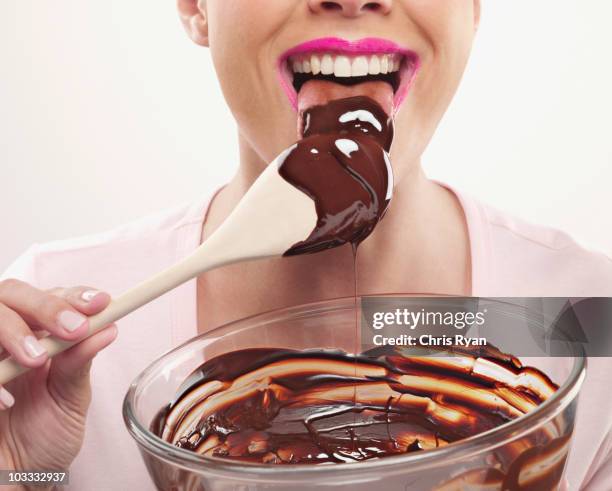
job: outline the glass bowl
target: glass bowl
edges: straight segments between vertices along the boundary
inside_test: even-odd
[[[353,491],[456,490],[539,490],[557,489],[562,477],[571,441],[579,391],[585,376],[586,358],[580,352],[572,352],[573,357],[529,359],[526,363],[541,369],[561,388],[534,411],[491,430],[439,448],[355,463],[323,465],[262,465],[204,456],[170,445],[149,430],[158,412],[172,400],[184,380],[206,360],[229,351],[256,347],[309,348],[338,348],[353,353],[357,347],[355,308],[361,299],[343,298],[269,312],[231,323],[199,336],[162,356],[145,369],[131,385],[124,400],[123,413],[127,429],[135,440],[152,479],[160,491],[231,491],[349,489]],[[539,323],[542,314],[524,309],[522,315]],[[495,308],[496,301],[489,300],[488,309]]]

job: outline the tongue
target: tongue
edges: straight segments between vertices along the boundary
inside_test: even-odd
[[[378,103],[388,116],[393,116],[393,101],[394,95],[392,87],[387,82],[381,81],[370,81],[348,86],[325,80],[315,80],[308,80],[301,88],[298,94],[298,109],[299,113],[298,122],[299,127],[298,129],[300,137],[302,136],[301,126],[302,124],[302,115],[304,111],[314,106],[324,105],[334,100],[357,96],[366,96],[372,99]]]

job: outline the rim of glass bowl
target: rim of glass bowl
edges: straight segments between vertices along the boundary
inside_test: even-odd
[[[332,465],[270,465],[203,456],[171,445],[149,431],[137,418],[134,409],[134,402],[141,384],[160,372],[168,358],[175,358],[181,351],[189,352],[190,346],[205,338],[217,337],[235,329],[258,326],[281,320],[293,320],[327,312],[354,309],[355,297],[341,297],[261,313],[225,324],[209,332],[197,336],[162,355],[148,366],[130,385],[123,404],[123,418],[129,433],[145,450],[180,467],[198,472],[219,473],[237,475],[256,475],[280,481],[284,479],[294,480],[298,471],[312,477],[331,476],[339,472],[362,473],[385,470],[398,466],[406,470],[405,465],[409,463],[411,472],[427,467],[447,465],[456,460],[469,458],[481,452],[491,450],[519,438],[545,424],[559,414],[577,395],[584,380],[587,360],[582,345],[573,344],[574,361],[570,374],[554,395],[533,411],[493,429],[436,449],[352,463],[340,463]],[[419,294],[381,294],[357,296],[358,298],[403,296],[424,297],[430,296],[453,298],[447,295]],[[528,315],[528,309],[509,302],[481,297],[482,300],[493,301],[498,305],[508,305]]]

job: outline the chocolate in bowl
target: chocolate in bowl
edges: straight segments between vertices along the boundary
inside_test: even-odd
[[[161,411],[151,428],[157,435],[173,445],[204,455],[273,464],[305,464],[354,462],[435,448],[490,430],[530,412],[550,397],[558,388],[543,372],[531,367],[523,367],[515,357],[499,356],[491,349],[486,357],[473,355],[467,350],[440,357],[405,356],[402,350],[386,346],[353,357],[342,351],[271,349],[259,348],[229,352],[207,361],[189,376],[175,400]]]
[[[548,358],[546,372],[560,387],[547,400],[526,414],[485,431],[435,448],[409,451],[356,462],[315,465],[309,464],[265,464],[249,458],[231,458],[197,453],[168,443],[149,430],[160,410],[185,389],[183,382],[205,362],[225,353],[246,349],[305,350],[322,348],[348,351],[354,347],[354,298],[347,298],[276,311],[236,322],[194,339],[161,357],[142,373],[130,388],[124,403],[124,415],[128,429],[137,442],[150,474],[159,490],[285,490],[344,489],[348,486],[356,490],[388,489],[461,490],[471,485],[491,489],[553,489],[560,480],[573,430],[578,391],[584,377],[585,361],[579,352],[572,358]],[[542,322],[542,314],[517,307],[527,321],[534,324]],[[495,302],[490,302],[489,310],[495,309]],[[421,445],[425,446],[427,439],[423,437]],[[508,309],[505,302],[500,308]]]

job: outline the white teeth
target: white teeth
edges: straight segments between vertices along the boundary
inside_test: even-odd
[[[380,72],[380,61],[378,56],[377,55],[373,55],[370,59],[369,68],[369,74],[374,75],[378,75]]]
[[[328,54],[313,54],[308,56],[289,60],[289,65],[292,69],[294,73],[311,73],[315,75],[321,74],[326,75],[333,75],[337,77],[361,77],[369,75],[375,75],[391,73],[400,70],[402,60],[399,55],[389,54],[372,55],[370,56],[359,55],[354,57],[342,55]]]
[[[389,72],[389,57],[385,55],[384,54],[381,58],[380,63],[380,71],[383,75]]]
[[[367,76],[369,68],[367,58],[364,56],[358,56],[353,60],[351,75],[356,77],[359,76]]]
[[[334,63],[332,58],[331,55],[327,54],[325,55],[324,55],[321,61],[321,73],[324,75],[329,75],[333,73],[334,71]]]
[[[334,65],[334,75],[337,77],[351,77],[351,64],[349,58],[345,56],[337,56]]]
[[[316,55],[312,55],[310,61],[311,68],[313,75],[316,75],[320,73],[321,69],[321,63],[319,57]]]

